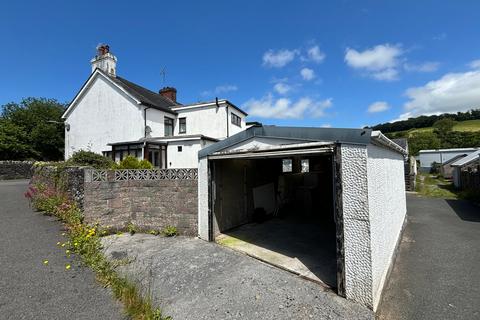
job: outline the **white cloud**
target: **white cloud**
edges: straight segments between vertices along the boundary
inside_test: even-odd
[[[323,124],[320,126],[323,128],[330,128],[333,126],[331,124],[327,123]]]
[[[318,118],[323,116],[326,109],[332,106],[332,100],[331,98],[323,100],[317,101],[309,97],[303,97],[295,101],[293,101],[287,98],[275,98],[270,93],[259,100],[255,99],[251,99],[244,104],[243,106],[250,116],[255,116],[265,118],[288,119],[301,119],[305,117]]]
[[[320,49],[318,45],[312,47],[307,50],[308,59],[314,62],[319,63],[323,62],[326,56]]]
[[[469,66],[474,69],[480,69],[480,59],[476,59],[478,60],[474,60],[469,63]]]
[[[377,80],[384,80],[389,81],[397,79],[398,71],[399,59],[403,53],[403,51],[400,45],[392,45],[388,44],[384,44],[378,45],[360,52],[354,49],[347,48],[345,55],[345,61],[351,68],[362,70]]]
[[[404,105],[405,113],[401,115],[399,119],[405,119],[409,117],[417,116],[423,114],[428,115],[449,112],[467,111],[467,110],[480,107],[480,70],[473,70],[463,73],[449,73],[437,80],[431,81],[420,87],[413,87],[406,90],[405,95],[410,99]]]
[[[383,101],[379,101],[372,103],[368,108],[368,112],[371,113],[376,113],[385,111],[389,109],[390,107],[387,102]]]
[[[235,85],[226,84],[224,85],[220,85],[216,87],[212,90],[208,90],[204,91],[201,93],[203,96],[207,96],[223,94],[226,93],[236,91],[238,90],[238,87]]]
[[[302,68],[300,72],[301,75],[304,80],[309,81],[315,78],[315,75],[314,70],[313,70],[309,68]]]
[[[271,49],[264,53],[263,58],[263,65],[269,67],[274,67],[279,68],[283,67],[289,63],[294,59],[298,52],[297,50],[293,50],[283,49],[275,51]]]
[[[405,63],[403,68],[407,71],[414,72],[422,72],[424,73],[429,72],[433,72],[437,70],[440,64],[437,62],[425,62],[423,63],[417,64]]]
[[[284,94],[286,94],[291,91],[292,87],[291,86],[287,84],[282,82],[279,82],[275,84],[273,88],[276,92],[283,95]]]

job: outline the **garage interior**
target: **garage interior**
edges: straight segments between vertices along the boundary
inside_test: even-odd
[[[336,226],[334,216],[334,171],[332,151],[314,154],[270,156],[264,157],[217,159],[212,161],[212,224],[213,237],[219,243],[271,264],[332,288],[337,287]]]

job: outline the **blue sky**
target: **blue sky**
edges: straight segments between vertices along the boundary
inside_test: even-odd
[[[183,103],[226,98],[251,113],[249,120],[278,125],[356,127],[422,114],[461,111],[480,106],[480,1],[288,1],[106,1],[10,1],[0,3],[0,105],[29,96],[54,98],[66,103],[72,99],[90,73],[89,61],[95,53],[95,46],[101,42],[108,43],[118,59],[117,74],[155,91],[164,85],[160,72],[165,67],[167,72],[165,85],[177,87],[179,101]]]

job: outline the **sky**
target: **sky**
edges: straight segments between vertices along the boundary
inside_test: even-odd
[[[52,98],[69,103],[91,73],[89,61],[94,56],[97,44],[106,42],[117,59],[117,75],[155,91],[165,86],[177,87],[177,100],[183,104],[225,98],[249,113],[248,120],[277,125],[339,127],[356,128],[426,114],[463,111],[480,106],[480,1],[470,1],[206,1],[19,1],[0,2],[0,105],[30,96]]]

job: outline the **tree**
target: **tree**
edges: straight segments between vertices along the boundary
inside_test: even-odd
[[[408,141],[409,147],[409,153],[412,155],[417,155],[419,150],[430,149],[437,149],[441,147],[441,142],[436,133],[432,132],[421,132],[414,134],[410,137]]]
[[[457,122],[450,118],[442,118],[444,119],[437,120],[433,125],[435,131],[439,134],[445,134],[451,131],[456,124]]]
[[[1,159],[18,160],[33,159],[42,160],[59,160],[63,158],[64,138],[64,128],[61,117],[65,109],[65,105],[60,103],[53,99],[37,98],[27,98],[18,103],[9,103],[3,106],[3,111],[0,118],[0,149],[2,152]]]

